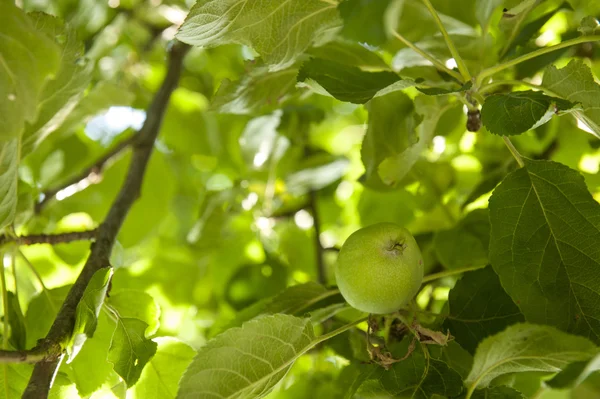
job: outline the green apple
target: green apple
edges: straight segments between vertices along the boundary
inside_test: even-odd
[[[341,293],[348,303],[355,308],[365,312],[380,314],[392,313],[407,304],[417,293],[422,282],[424,272],[422,255],[414,238],[408,230],[393,223],[380,223],[365,227],[353,233],[346,241],[341,248],[336,266],[336,275],[337,283]]]

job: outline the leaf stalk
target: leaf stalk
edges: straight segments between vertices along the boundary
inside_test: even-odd
[[[525,165],[523,159],[521,155],[513,144],[507,136],[502,136],[503,140],[520,167],[524,167]]]
[[[437,12],[430,1],[431,0],[423,0],[423,2],[430,12],[435,21],[439,28],[445,40],[446,44],[456,63],[463,81],[467,82],[471,80],[471,76],[466,65],[463,60],[443,24]]]
[[[457,80],[462,82],[463,78],[461,74],[453,70],[448,68],[440,61],[432,55],[425,51],[419,48],[414,44],[396,31],[393,31],[392,34],[400,41],[408,47],[429,61],[439,70],[451,76]]]
[[[553,46],[545,47],[539,49],[515,58],[508,61],[486,69],[480,72],[476,79],[476,86],[479,87],[484,83],[485,79],[497,73],[539,56],[558,50],[579,44],[589,42],[600,41],[600,35],[592,35],[590,36],[583,36],[573,39],[567,40]]]

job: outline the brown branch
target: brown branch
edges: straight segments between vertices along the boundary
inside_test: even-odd
[[[107,165],[111,161],[123,151],[133,144],[138,137],[138,134],[135,134],[130,137],[118,143],[110,149],[92,164],[76,175],[62,184],[48,189],[43,192],[42,198],[35,206],[33,211],[38,215],[48,202],[52,200],[58,192],[85,179],[90,179],[101,174],[104,169]],[[94,179],[93,182],[99,182],[99,179]]]
[[[99,227],[95,243],[91,246],[91,253],[79,276],[70,290],[48,334],[39,344],[39,350],[49,353],[46,359],[36,364],[22,398],[28,399],[46,398],[56,371],[60,363],[65,344],[72,333],[75,321],[76,309],[90,280],[97,270],[109,266],[109,258],[119,230],[133,204],[140,195],[143,180],[149,159],[165,113],[172,92],[177,86],[181,72],[183,59],[189,47],[177,41],[169,50],[169,62],[167,73],[159,90],[155,96],[147,111],[147,117],[133,144],[133,154],[125,180],[104,221]]]
[[[97,233],[97,229],[77,232],[71,232],[51,234],[39,234],[18,236],[0,235],[0,246],[9,243],[14,243],[18,245],[52,244],[67,243],[75,241],[86,241],[95,239]]]

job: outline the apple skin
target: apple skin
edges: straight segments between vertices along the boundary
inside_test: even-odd
[[[414,238],[408,230],[393,223],[377,223],[363,228],[353,233],[343,245],[339,253],[335,271],[338,287],[342,295],[349,304],[359,310],[370,313],[379,314],[385,314],[395,312],[408,303],[417,293],[421,285],[424,273],[422,255]]]

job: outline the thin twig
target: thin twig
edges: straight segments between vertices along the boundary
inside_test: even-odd
[[[100,179],[94,177],[99,176],[108,164],[112,161],[123,151],[133,145],[138,136],[136,133],[130,137],[116,144],[92,164],[76,175],[64,183],[46,190],[43,193],[42,199],[36,204],[34,210],[36,214],[39,214],[49,201],[55,197],[57,193],[66,188],[76,184],[86,179],[89,179],[91,183],[99,182]]]
[[[21,250],[18,250],[18,254],[22,259],[28,266],[42,287],[42,291],[45,295],[48,300],[51,309],[55,314],[57,310],[53,300],[48,289],[43,281],[42,277],[34,266],[25,255]]]
[[[81,272],[68,294],[46,337],[41,341],[39,349],[49,354],[46,359],[36,364],[26,389],[23,395],[24,399],[46,398],[62,356],[64,343],[69,340],[74,326],[76,309],[86,288],[95,272],[110,265],[109,259],[120,228],[133,204],[140,195],[143,180],[153,147],[161,126],[163,117],[170,99],[171,94],[177,86],[181,72],[183,59],[190,47],[177,41],[170,49],[167,73],[159,90],[155,96],[147,111],[147,117],[133,144],[133,153],[125,180],[104,221],[99,227],[95,243],[92,245],[91,252]]]
[[[432,281],[442,278],[459,274],[484,268],[486,266],[477,266],[473,267],[467,267],[458,269],[448,270],[441,272],[428,275],[423,278],[422,283],[426,283]]]
[[[51,234],[40,234],[17,236],[0,235],[0,246],[9,243],[14,243],[19,246],[24,245],[47,244],[52,244],[67,243],[75,241],[87,241],[95,239],[98,230],[96,229],[77,232],[71,232]]]
[[[309,208],[313,218],[313,224],[315,237],[314,239],[316,255],[317,275],[319,283],[323,284],[327,284],[327,278],[325,269],[324,258],[324,249],[320,241],[321,227],[321,223],[319,214],[317,208],[317,193],[312,189],[309,194],[310,199],[309,204]]]

